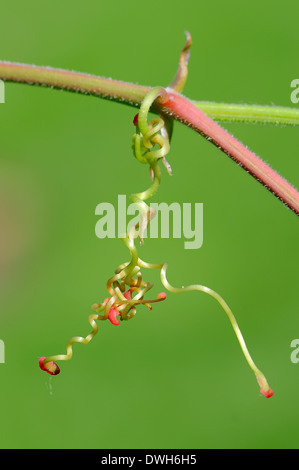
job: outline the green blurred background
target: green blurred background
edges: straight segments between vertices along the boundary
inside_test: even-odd
[[[101,201],[116,203],[118,194],[129,194],[149,187],[148,171],[133,158],[130,147],[135,109],[92,97],[17,84],[6,84],[6,103],[0,106],[1,145],[0,174],[1,241],[0,250],[0,336],[6,347],[6,364],[0,364],[0,448],[20,448],[289,448],[298,447],[298,414],[299,366],[290,362],[291,340],[299,337],[298,306],[298,221],[294,214],[220,151],[185,126],[176,123],[169,159],[173,169],[173,178],[163,170],[162,185],[153,202],[204,202],[204,245],[198,250],[185,250],[183,240],[147,240],[139,255],[150,262],[169,262],[168,281],[179,286],[198,282],[217,290],[232,307],[256,364],[263,370],[276,394],[270,401],[261,396],[254,375],[245,362],[229,322],[216,301],[203,293],[191,293],[182,297],[169,294],[167,302],[155,305],[151,313],[139,307],[137,317],[115,329],[109,322],[100,323],[100,332],[88,346],[75,345],[73,360],[61,364],[62,374],[52,378],[38,369],[39,356],[64,353],[67,340],[74,335],[87,335],[90,329],[87,319],[92,304],[106,298],[105,283],[117,265],[129,259],[125,246],[117,239],[99,240],[95,235],[95,208]],[[49,4],[16,0],[1,7],[1,59],[76,70],[151,86],[167,86],[176,72],[179,53],[185,41],[184,30],[189,30],[193,39],[189,78],[183,94],[193,99],[224,102],[292,106],[290,82],[298,76],[298,1],[260,1],[160,2],[85,1],[83,5],[54,0]],[[299,185],[298,128],[227,123],[226,128],[295,185]],[[157,272],[150,272],[147,278],[155,283],[154,295],[162,290]]]

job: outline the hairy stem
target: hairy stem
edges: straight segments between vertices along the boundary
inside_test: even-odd
[[[210,111],[215,119],[221,119],[220,114],[226,120],[233,121],[235,116],[240,121],[241,110],[239,106],[235,105],[193,103],[181,95],[170,89],[157,99],[153,108],[154,112],[163,112],[171,116],[175,119],[189,126],[202,135],[218,147],[246,170],[297,214],[299,215],[299,192],[265,163],[204,113],[199,107],[211,105]],[[75,92],[93,95],[138,107],[151,88],[76,72],[31,65],[13,63],[0,61],[0,79],[8,81],[47,86],[54,88],[63,89]],[[272,108],[244,106],[242,111],[243,115],[243,120],[250,121],[281,123],[286,124],[288,118],[292,124],[299,124],[298,110],[285,109],[284,113],[281,108],[273,108],[275,112],[271,113]],[[255,118],[260,110],[259,119]],[[219,116],[216,115],[218,106]],[[272,114],[272,121],[269,120]]]

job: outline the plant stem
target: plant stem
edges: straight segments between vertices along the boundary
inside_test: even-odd
[[[215,119],[219,119],[220,114],[226,120],[240,120],[242,114],[242,120],[251,121],[281,123],[286,124],[288,119],[294,124],[299,124],[298,110],[274,108],[274,113],[271,112],[272,108],[251,106],[245,106],[241,111],[240,106],[208,103],[193,103],[178,93],[169,90],[156,100],[153,108],[155,112],[163,112],[192,128],[213,143],[234,160],[281,200],[299,216],[299,194],[297,190],[259,158],[199,109],[199,107],[211,106],[210,111]],[[19,82],[34,85],[41,85],[81,93],[93,95],[138,107],[151,88],[76,72],[37,66],[0,61],[0,79],[13,82]],[[218,115],[216,116],[218,106]]]
[[[269,124],[284,125],[299,125],[299,109],[293,108],[273,106],[252,105],[240,104],[234,104],[218,103],[197,101],[193,101],[193,104],[213,119],[224,122],[240,122]]]
[[[133,106],[139,107],[143,99],[152,88],[110,79],[88,74],[47,67],[41,67],[33,65],[5,62],[0,61],[0,79],[7,81],[24,83],[32,85],[40,85],[58,89],[63,89],[69,91],[96,96],[106,99],[117,101]]]
[[[299,216],[299,194],[297,190],[257,156],[225,130],[196,107],[196,106],[181,95],[172,93],[166,97],[162,107],[167,113],[170,108],[171,112],[176,119],[190,126],[196,131],[205,137],[234,160],[288,206]]]

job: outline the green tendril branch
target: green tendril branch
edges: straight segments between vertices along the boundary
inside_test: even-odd
[[[161,180],[161,171],[159,165],[159,159],[163,162],[169,174],[171,174],[171,168],[165,157],[170,149],[171,124],[161,117],[155,118],[148,124],[148,113],[155,100],[165,92],[164,88],[158,87],[153,89],[147,94],[142,102],[139,113],[135,118],[136,132],[133,136],[132,141],[133,152],[138,162],[149,165],[152,184],[148,189],[140,193],[136,193],[131,196],[131,200],[136,206],[140,213],[140,221],[121,240],[127,247],[131,256],[131,260],[117,267],[114,274],[107,282],[107,289],[109,296],[101,303],[92,305],[93,313],[88,318],[93,331],[86,337],[77,336],[73,337],[68,341],[66,354],[40,358],[40,367],[51,375],[56,375],[61,371],[55,361],[71,360],[73,353],[72,347],[74,343],[88,344],[98,331],[97,320],[108,320],[117,327],[121,321],[132,319],[136,314],[136,307],[143,304],[152,310],[151,304],[165,300],[167,295],[163,292],[159,293],[156,299],[146,300],[144,297],[153,286],[151,283],[143,280],[142,269],[159,269],[161,281],[166,290],[175,294],[193,291],[201,291],[210,295],[218,302],[227,315],[237,337],[246,360],[253,371],[260,386],[261,393],[268,398],[272,396],[273,392],[262,372],[257,368],[250,355],[237,322],[230,308],[221,296],[213,290],[205,286],[198,284],[180,288],[173,287],[168,281],[166,275],[168,263],[156,264],[150,264],[139,258],[138,251],[135,245],[135,241],[138,236],[142,244],[145,231],[156,214],[149,208],[146,201],[154,195],[159,187]],[[184,80],[177,76],[174,82],[176,86],[181,87]],[[181,60],[180,65],[182,72],[186,75],[186,71]],[[182,53],[186,55],[186,48]]]

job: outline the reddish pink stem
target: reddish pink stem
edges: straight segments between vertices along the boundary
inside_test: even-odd
[[[240,165],[287,205],[291,209],[299,216],[299,192],[275,171],[271,168],[257,156],[231,135],[224,129],[195,106],[186,98],[174,92],[171,92],[164,95],[160,100],[162,108],[167,114],[170,113],[179,121],[189,125],[196,131],[210,141]]]

